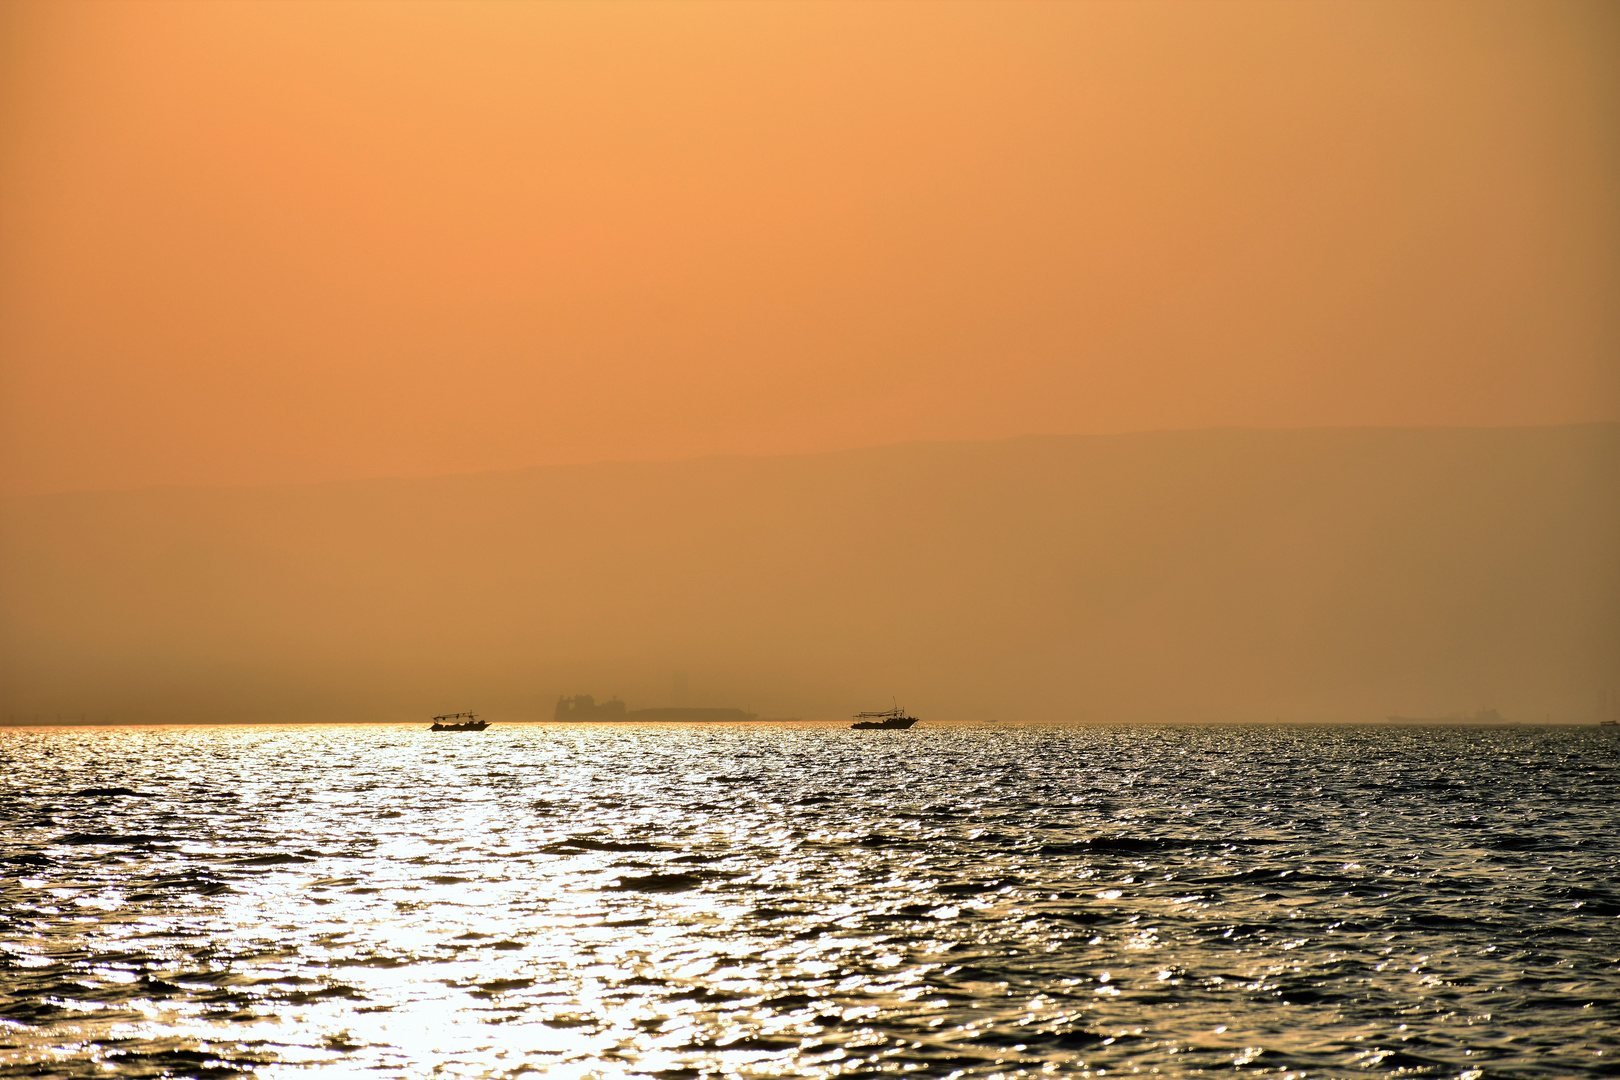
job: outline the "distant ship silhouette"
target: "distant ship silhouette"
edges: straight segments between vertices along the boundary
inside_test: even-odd
[[[553,716],[556,721],[629,721],[743,722],[757,719],[757,714],[734,708],[696,707],[670,707],[627,710],[626,703],[616,698],[597,703],[592,695],[560,696]]]
[[[851,729],[866,730],[905,730],[917,723],[919,718],[909,716],[904,709],[897,706],[890,710],[855,713],[856,723],[851,725]]]
[[[473,712],[440,715],[433,718],[434,722],[429,730],[436,732],[480,732],[486,729],[489,725],[487,721],[479,721]]]

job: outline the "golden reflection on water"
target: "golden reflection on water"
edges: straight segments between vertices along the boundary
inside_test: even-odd
[[[341,1048],[387,1046],[400,1062],[453,1058],[461,1071],[493,1072],[510,1067],[515,1049],[556,1059],[580,1058],[571,1069],[548,1063],[547,1075],[616,1076],[679,1068],[681,1047],[707,1042],[718,1056],[765,1074],[791,1075],[794,1064],[766,1067],[780,1050],[727,1050],[729,1044],[767,1037],[814,1047],[823,1026],[756,1005],[708,1018],[669,1007],[665,994],[623,994],[639,983],[720,988],[736,1002],[767,998],[783,980],[809,978],[830,991],[910,1001],[925,991],[918,981],[937,964],[916,966],[895,980],[876,983],[862,976],[831,978],[841,965],[822,958],[819,940],[761,951],[745,928],[757,905],[701,890],[639,898],[633,912],[603,906],[601,890],[625,878],[622,854],[529,857],[509,845],[510,809],[499,799],[463,800],[454,814],[414,822],[405,810],[382,811],[365,876],[318,877],[296,892],[269,873],[223,898],[209,937],[245,953],[262,946],[266,930],[297,955],[295,962],[258,968],[257,980],[290,987],[312,966],[338,970],[366,1007],[335,999],[235,1026],[236,1037]],[[790,827],[721,820],[691,831],[688,846],[723,851],[745,843],[791,853],[801,842],[827,843],[836,833],[818,828],[795,838]],[[327,796],[309,800],[281,826],[291,835],[319,836],[330,830],[330,814],[350,803]],[[880,939],[844,935],[835,952],[863,951],[872,969],[892,972],[906,962],[903,952]],[[588,790],[600,782],[597,768],[577,766],[555,773],[553,788]],[[863,904],[835,902],[821,912],[835,927],[852,932],[861,925]],[[789,863],[759,869],[755,885],[792,890],[797,882]],[[618,789],[623,800],[664,798],[657,776]],[[486,1027],[468,1025],[463,1004],[444,988],[476,992]],[[530,1012],[536,994],[544,1000],[515,1041],[492,1025]],[[890,874],[877,888],[925,893],[931,883]],[[605,1045],[636,1052],[634,1068],[592,1054]],[[848,1020],[879,1013],[876,1004],[843,1012]],[[940,904],[933,917],[953,919],[961,908]],[[851,868],[835,876],[852,885],[862,876]],[[425,865],[451,872],[423,875],[413,869]],[[424,981],[423,960],[431,957],[431,981]],[[447,947],[466,957],[446,960]]]
[[[15,815],[5,839],[29,859],[7,882],[5,1049],[18,1064],[75,1074],[220,1075],[219,1069],[278,1076],[308,1069],[400,1076],[778,1076],[1099,1074],[1129,1069],[1397,1070],[1467,1062],[1477,1054],[1558,1065],[1613,1052],[1614,1030],[1544,1010],[1532,1021],[1507,1006],[1531,960],[1494,953],[1503,929],[1478,911],[1536,913],[1544,964],[1579,995],[1616,992],[1595,940],[1616,944],[1602,873],[1614,851],[1565,844],[1563,882],[1588,890],[1581,909],[1558,904],[1534,849],[1520,855],[1529,806],[1603,817],[1602,744],[1582,745],[1584,769],[1565,769],[1568,736],[1516,734],[1517,742],[1370,743],[1368,734],[1196,730],[916,728],[902,739],[806,725],[790,728],[497,727],[481,736],[433,740],[409,728],[220,729],[7,735],[9,775],[31,767],[59,792],[51,815]],[[1437,813],[1429,780],[1469,772],[1496,795]],[[1405,778],[1368,791],[1368,751],[1373,745]],[[1263,806],[1208,776],[1215,762],[1267,794]],[[142,789],[139,798],[72,797],[74,789],[119,783]],[[1443,826],[1497,813],[1500,832]],[[1520,818],[1490,808],[1513,783]],[[1516,765],[1539,753],[1543,765],[1532,781]],[[1444,931],[1413,922],[1446,913]]]

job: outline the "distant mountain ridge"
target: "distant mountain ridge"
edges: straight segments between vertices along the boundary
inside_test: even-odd
[[[836,717],[897,694],[937,719],[1337,719],[1448,714],[1460,702],[1489,702],[1506,716],[1584,718],[1620,683],[1620,424],[1541,428],[1231,430],[903,445],[815,455],[544,467],[489,474],[242,489],[174,489],[0,498],[0,715],[85,714],[92,719],[407,719],[470,706],[494,720],[549,718],[559,694],[606,685],[655,706],[666,698],[670,670],[691,670],[703,696],[769,714]]]

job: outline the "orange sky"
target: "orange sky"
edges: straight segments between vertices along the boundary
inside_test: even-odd
[[[827,449],[908,440],[1225,425],[1538,424],[1620,417],[1620,5],[1458,3],[678,5],[5,4],[0,19],[0,492],[185,484],[237,484],[466,471],[566,461]]]

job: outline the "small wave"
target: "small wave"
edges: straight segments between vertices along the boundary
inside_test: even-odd
[[[588,852],[632,853],[636,852],[645,853],[680,850],[670,845],[657,843],[608,841],[586,838],[571,838],[536,849],[536,853],[558,855],[582,854]]]
[[[275,853],[241,858],[232,860],[234,865],[251,866],[264,866],[308,863],[313,860],[302,856],[283,853]]]
[[[679,1048],[685,1052],[704,1051],[763,1051],[772,1052],[790,1049],[797,1049],[801,1043],[801,1039],[797,1037],[783,1037],[760,1035],[740,1036],[719,1040],[694,1040]]]
[[[1530,833],[1509,833],[1496,835],[1491,838],[1491,845],[1499,850],[1518,851],[1569,851],[1580,847],[1583,843],[1582,838],[1541,835]]]
[[[163,1049],[146,1051],[118,1049],[106,1053],[107,1067],[116,1075],[189,1077],[205,1080],[245,1074],[276,1062],[275,1056],[220,1047],[203,1050],[181,1049]]]
[[[996,891],[1005,886],[1020,884],[1016,879],[1000,879],[989,882],[953,882],[936,885],[933,891],[942,895],[951,896],[959,896],[976,895]]]
[[[293,991],[272,995],[272,999],[290,1004],[308,1004],[333,999],[356,1000],[367,1000],[366,996],[357,988],[346,985],[333,985],[310,991]]]
[[[1226,848],[1274,845],[1280,841],[1244,837],[1222,840],[1194,837],[1149,837],[1116,836],[1094,838],[1077,842],[1044,844],[1039,850],[1045,855],[1114,854],[1126,855],[1197,850],[1217,850]]]
[[[641,876],[622,876],[606,888],[611,891],[631,891],[657,893],[684,891],[701,887],[712,876],[688,873],[657,873]]]
[[[496,994],[518,989],[523,989],[533,986],[535,980],[531,978],[513,978],[511,979],[497,979],[477,984],[479,989],[490,994]]]

